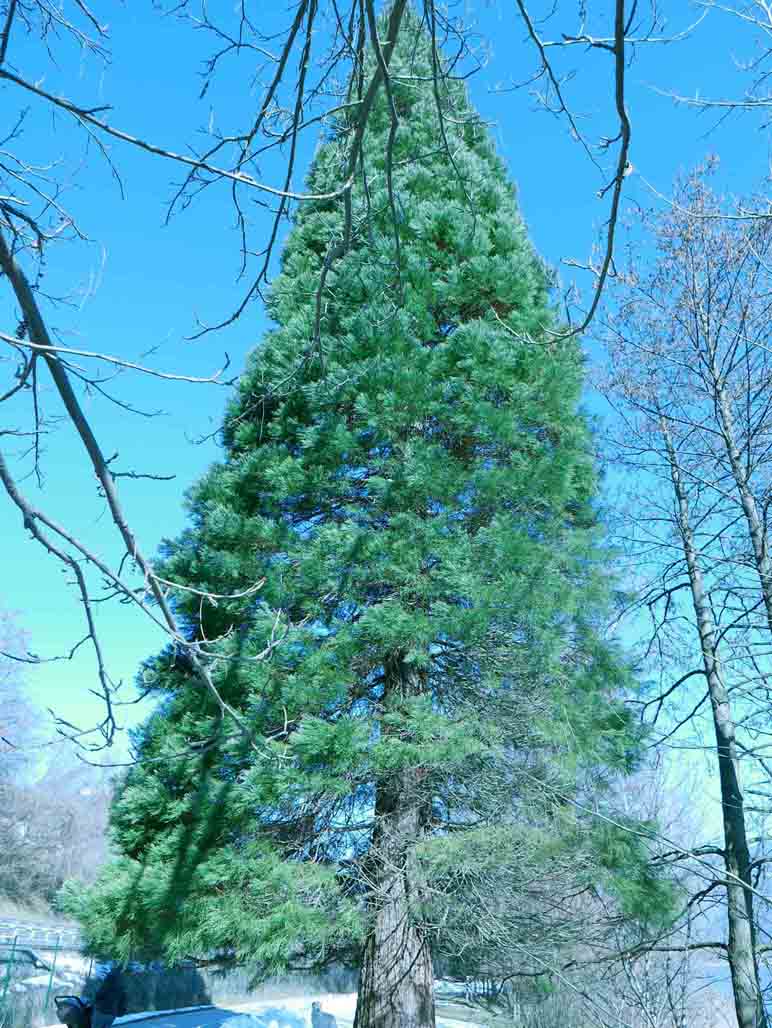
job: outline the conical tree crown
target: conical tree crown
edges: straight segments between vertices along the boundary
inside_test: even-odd
[[[542,852],[553,810],[578,786],[582,766],[600,774],[630,764],[636,746],[627,719],[610,697],[625,677],[593,628],[604,599],[592,509],[595,478],[587,428],[578,408],[583,364],[576,341],[560,337],[549,301],[550,278],[528,240],[510,181],[460,83],[434,87],[431,48],[416,18],[408,18],[391,62],[392,96],[379,95],[365,137],[367,175],[356,179],[349,211],[343,199],[305,203],[295,217],[269,304],[275,326],[253,351],[224,424],[225,453],[190,494],[191,528],[168,547],[162,575],[190,588],[177,599],[192,636],[212,658],[216,686],[239,720],[223,718],[216,702],[168,651],[147,664],[143,678],[168,697],[136,741],[143,763],[129,775],[113,812],[114,839],[124,856],[79,909],[97,943],[164,948],[171,956],[225,948],[266,968],[323,957],[360,939],[375,805],[379,788],[409,767],[426,796],[418,858],[435,887],[431,918],[463,933],[466,914],[445,854],[452,834],[454,861],[484,870],[494,852]],[[344,120],[319,148],[308,180],[312,191],[333,193],[345,168],[350,127]],[[579,847],[579,830],[563,808],[560,831]],[[538,808],[528,802],[535,781],[541,791]],[[393,111],[400,124],[390,145]]]
[[[318,285],[330,253],[344,236],[344,202],[310,203],[300,208],[268,306],[277,326],[253,353],[225,425],[227,457],[195,490],[191,502],[196,530],[174,547],[169,569],[187,577],[192,569],[217,593],[242,589],[246,577],[270,579],[260,596],[270,607],[327,626],[347,626],[358,647],[372,636],[378,657],[396,650],[424,650],[437,636],[485,632],[491,601],[500,613],[504,589],[497,577],[511,573],[511,603],[536,584],[522,560],[510,560],[500,546],[526,546],[531,570],[550,554],[555,536],[578,522],[586,526],[594,479],[585,424],[575,410],[581,384],[581,355],[574,341],[558,342],[548,299],[548,277],[527,238],[513,190],[479,120],[459,86],[441,99],[441,120],[431,83],[431,64],[415,18],[409,20],[391,64],[394,105],[401,119],[391,155],[391,199],[386,166],[391,108],[383,95],[374,107],[366,138],[368,180],[357,183],[352,204],[352,239],[347,254],[332,261],[321,292]],[[310,175],[310,188],[325,194],[340,185],[348,136],[345,125],[320,149]],[[214,634],[228,626],[233,610],[226,606],[209,616]],[[195,598],[188,605],[194,626],[200,614]],[[508,520],[506,534],[495,529],[503,514]],[[538,576],[539,584],[549,589],[549,576]]]

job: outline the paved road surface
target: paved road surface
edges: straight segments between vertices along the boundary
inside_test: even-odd
[[[225,1006],[189,1012],[150,1016],[137,1020],[132,1018],[120,1019],[116,1022],[115,1028],[126,1024],[126,1028],[309,1028],[311,1021],[311,1003],[313,998],[321,998],[323,1009],[336,1015],[338,1028],[352,1028],[355,1000],[354,996],[331,996],[282,998],[229,1007]],[[249,1011],[249,1017],[244,1016]]]
[[[319,1000],[324,1011],[335,1016],[338,1028],[352,1028],[356,1002],[356,995],[352,993],[284,997],[241,1005],[227,1006],[189,1012],[149,1016],[140,1020],[129,1019],[116,1022],[115,1028],[125,1024],[127,1028],[309,1028],[311,1021],[311,1004],[313,1000]],[[480,1028],[468,1022],[451,1019],[440,1014],[437,1018],[437,1028]]]
[[[130,1028],[222,1028],[229,1022],[233,1022],[233,1028],[241,1028],[240,1022],[247,1028],[301,1028],[307,1028],[310,1024],[310,1003],[308,1003],[308,1014],[305,1018],[302,1012],[289,1010],[282,1000],[281,1005],[267,1004],[262,1009],[252,1011],[248,1022],[243,1010],[220,1008],[182,1014],[164,1015],[130,1023]],[[338,1028],[349,1028],[351,1021],[338,1019]]]
[[[309,1028],[311,1021],[311,1004],[314,999],[320,1000],[324,1011],[335,1016],[338,1028],[352,1028],[356,1002],[356,994],[328,994],[319,996],[308,996],[276,999],[235,1006],[230,1009],[226,1007],[160,1016],[132,1022],[126,1028]],[[473,1024],[448,1018],[439,1014],[437,1018],[437,1028],[480,1028]],[[119,1021],[114,1028],[119,1028]]]

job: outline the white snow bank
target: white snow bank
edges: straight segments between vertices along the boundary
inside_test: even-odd
[[[334,1015],[339,1028],[352,1028],[354,1019],[357,997],[356,993],[339,994],[335,992],[294,998],[285,998],[255,1002],[232,1007],[235,1016],[223,1024],[221,1028],[292,1028],[311,1025],[311,1006],[313,1002],[319,1002],[323,1012]],[[482,1028],[482,1026],[437,1015],[436,1028]],[[251,1022],[245,1019],[243,1015],[252,1015]]]
[[[50,973],[45,973],[24,978],[20,980],[20,984],[28,986],[48,986],[50,981],[52,990],[54,989],[71,988],[72,984],[70,981],[60,978],[55,977],[51,978]]]
[[[57,971],[62,970],[72,971],[85,978],[92,963],[90,959],[74,953],[61,952],[56,955],[56,960],[55,967]]]

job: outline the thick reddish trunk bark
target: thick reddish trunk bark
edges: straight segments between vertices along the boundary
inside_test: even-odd
[[[371,928],[364,947],[354,1028],[435,1028],[433,968],[429,943],[414,920],[416,908],[420,903],[420,888],[413,851],[423,832],[426,816],[426,798],[421,787],[420,772],[416,769],[403,769],[376,786],[375,825],[367,872],[372,891],[370,900]],[[420,676],[410,667],[400,663],[388,671],[390,682],[387,688],[389,694],[415,695],[423,691]]]

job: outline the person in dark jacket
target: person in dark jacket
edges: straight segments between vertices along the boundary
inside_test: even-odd
[[[93,1009],[91,1015],[91,1028],[110,1028],[117,1017],[126,1013],[126,996],[121,968],[113,964],[100,983],[93,1001]]]

